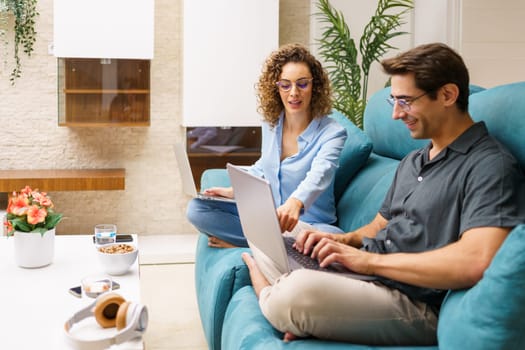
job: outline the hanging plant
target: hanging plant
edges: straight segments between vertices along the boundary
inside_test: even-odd
[[[11,84],[14,84],[16,79],[21,76],[21,72],[20,47],[26,55],[30,57],[33,50],[33,46],[36,40],[35,20],[38,15],[36,8],[37,0],[0,0],[0,38],[4,45],[5,51],[5,55],[7,55],[9,43],[7,35],[12,15],[14,45],[13,46],[13,54],[15,67],[11,73],[10,78]],[[7,60],[5,59],[5,65]]]
[[[413,6],[413,0],[378,0],[376,11],[365,28],[359,44],[359,51],[341,12],[332,7],[328,0],[319,0],[318,7],[320,11],[317,15],[323,25],[323,33],[318,41],[320,45],[320,54],[328,65],[327,70],[331,80],[334,92],[334,107],[349,118],[357,127],[363,128],[363,118],[367,95],[368,79],[371,64],[380,59],[389,49],[396,49],[388,43],[393,38],[407,33],[396,30],[404,23],[403,17]],[[357,61],[361,58],[361,64]]]

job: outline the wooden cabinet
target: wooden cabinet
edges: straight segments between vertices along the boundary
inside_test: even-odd
[[[150,126],[150,60],[122,59],[59,58],[59,82],[58,86],[59,104],[59,126]]]

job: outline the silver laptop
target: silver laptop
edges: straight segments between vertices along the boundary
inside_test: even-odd
[[[226,202],[235,203],[234,199],[218,196],[213,196],[204,194],[198,192],[193,176],[187,153],[185,148],[183,144],[177,143],[174,147],[175,154],[177,161],[182,182],[184,192],[192,197],[207,200],[221,201]]]
[[[270,185],[267,180],[251,174],[239,167],[228,163],[227,168],[234,191],[243,232],[249,243],[250,247],[254,247],[273,261],[280,272],[285,273],[300,268],[309,268],[343,274],[347,277],[363,280],[376,280],[375,276],[366,275],[355,273],[338,264],[334,264],[327,268],[320,268],[317,260],[300,253],[292,247],[293,237],[284,237],[281,233],[280,227]],[[256,260],[259,256],[253,255]]]

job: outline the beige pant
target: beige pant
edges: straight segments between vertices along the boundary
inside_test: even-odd
[[[259,302],[262,312],[271,324],[281,332],[289,332],[302,337],[313,336],[319,338],[363,344],[380,345],[427,345],[436,344],[437,316],[425,303],[414,301],[398,291],[384,286],[380,283],[362,281],[330,273],[303,269],[284,274],[276,268],[269,258],[253,247],[252,252],[261,271],[272,284],[261,291]]]

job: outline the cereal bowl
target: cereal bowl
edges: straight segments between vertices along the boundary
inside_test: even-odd
[[[117,243],[115,244],[110,244],[97,246],[97,254],[105,272],[111,275],[121,275],[126,273],[137,259],[138,253],[138,249],[133,244],[127,244]]]

